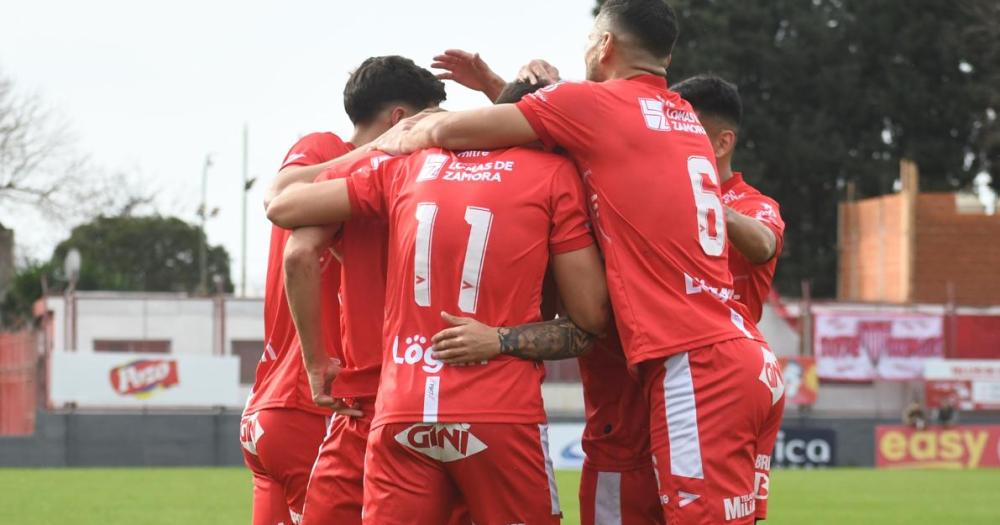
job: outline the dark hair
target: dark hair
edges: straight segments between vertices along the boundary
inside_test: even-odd
[[[533,84],[525,80],[516,80],[505,85],[495,101],[495,104],[515,103],[521,100],[523,97],[549,85],[548,81],[540,81]]]
[[[638,39],[641,46],[645,51],[658,58],[665,58],[671,54],[679,32],[676,14],[669,4],[664,0],[607,0],[601,7],[597,17],[608,17],[613,26],[617,27]]]
[[[740,94],[736,85],[717,76],[711,75],[697,75],[674,85],[671,89],[691,104],[696,111],[704,117],[708,116],[718,118],[726,121],[738,128],[742,122],[743,110]]]
[[[446,99],[444,84],[429,71],[418,66],[410,59],[395,55],[368,58],[352,73],[344,88],[344,107],[353,124],[366,123],[391,103],[405,103],[418,110],[437,105]]]

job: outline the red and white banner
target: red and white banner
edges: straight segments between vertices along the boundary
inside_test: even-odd
[[[908,426],[880,425],[876,427],[876,467],[881,468],[967,468],[1000,467],[1000,425],[962,425],[951,427],[936,427],[923,430],[916,430]]]
[[[815,314],[814,350],[819,377],[826,380],[867,381],[878,379],[901,380],[920,379],[923,375],[924,362],[930,358],[941,358],[944,354],[943,317],[937,315],[878,313],[842,313],[822,312]]]
[[[945,401],[949,401],[959,410],[1000,410],[1000,360],[929,360],[926,364],[924,373],[925,385],[925,403],[932,408],[940,407]]]
[[[243,403],[240,395],[238,358],[234,356],[204,356],[176,354],[84,353],[54,352],[50,355],[49,403],[55,408],[70,404],[83,408],[206,407],[241,407]]]
[[[819,384],[815,359],[811,357],[801,356],[779,357],[785,389],[786,403],[801,405],[812,405],[816,402]]]

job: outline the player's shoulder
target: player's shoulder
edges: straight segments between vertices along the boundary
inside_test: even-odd
[[[498,159],[503,159],[520,160],[523,164],[527,164],[530,168],[544,171],[548,173],[555,173],[565,168],[574,166],[571,160],[565,156],[560,154],[545,150],[539,147],[523,146],[517,146],[501,150],[494,150],[497,155]]]
[[[346,145],[348,144],[335,133],[330,131],[314,131],[306,134],[300,137],[297,142],[300,144],[307,143],[319,145],[319,144],[335,146]]]

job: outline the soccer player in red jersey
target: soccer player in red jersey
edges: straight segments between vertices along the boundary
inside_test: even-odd
[[[329,251],[318,253],[310,262],[315,273],[317,288],[327,291],[317,301],[317,346],[322,349],[322,365],[315,368],[319,373],[308,375],[298,350],[299,344],[284,287],[283,263],[286,246],[296,242],[291,231],[272,227],[265,301],[265,351],[258,366],[255,384],[245,410],[241,430],[245,461],[254,474],[254,525],[298,524],[301,519],[310,475],[321,443],[327,430],[327,420],[333,407],[347,414],[359,412],[329,403],[318,407],[309,382],[326,385],[338,368],[332,357],[353,364],[341,354],[340,307],[337,297],[341,268]],[[345,108],[356,127],[350,143],[345,143],[333,133],[315,133],[305,136],[291,148],[266,199],[270,200],[282,187],[297,181],[311,181],[330,161],[351,151],[355,144],[365,144],[403,118],[444,99],[444,86],[429,73],[403,57],[377,57],[366,60],[352,75],[344,89]]]
[[[532,333],[537,341],[519,341],[521,348],[563,346],[568,354],[583,351],[593,342],[589,334],[603,331],[607,318],[606,290],[598,255],[588,228],[582,188],[573,166],[561,157],[524,147],[503,150],[453,152],[439,149],[333,169],[352,176],[282,193],[267,210],[271,220],[289,227],[371,217],[386,219],[391,227],[382,379],[369,441],[365,478],[365,523],[443,523],[455,503],[466,502],[474,523],[558,523],[560,511],[547,450],[547,433],[540,389],[544,368],[526,353],[500,355],[488,361],[451,360],[451,365],[436,359],[431,339],[457,312],[496,326],[538,322],[543,276],[550,262],[568,317],[541,324]]]
[[[668,89],[665,74],[677,34],[676,16],[663,0],[608,0],[598,13],[586,57],[589,82],[556,84],[525,98],[520,103],[405,120],[376,142],[377,148],[395,154],[436,146],[457,149],[510,146],[540,140],[548,147],[560,146],[575,160],[598,212],[593,214],[596,234],[605,256],[608,284],[617,326],[629,365],[636,370],[648,401],[650,436],[664,518],[669,523],[753,523],[759,492],[768,490],[755,470],[758,445],[778,432],[783,404],[783,386],[776,358],[758,336],[754,324],[739,313],[746,309],[734,301],[726,247],[725,217],[711,143],[690,105]]]
[[[783,243],[784,224],[778,203],[760,192],[744,180],[742,173],[733,171],[731,165],[743,112],[742,104],[737,87],[721,78],[710,75],[700,75],[685,80],[673,86],[673,90],[692,105],[707,133],[714,149],[721,186],[722,200],[726,208],[727,235],[730,242],[729,267],[733,275],[735,299],[747,306],[751,317],[755,322],[760,320],[764,301],[771,290],[777,262]]]
[[[582,438],[582,447],[585,452],[579,494],[582,525],[606,524],[639,525],[663,522],[649,442],[648,407],[640,383],[630,374],[618,335],[614,332],[597,341],[592,351],[578,358],[585,403],[586,422]],[[455,81],[471,89],[483,92],[491,101],[497,101],[505,83],[478,55],[460,50],[449,50],[435,58],[433,66],[447,71],[437,77]],[[469,323],[443,332],[433,337],[437,351],[450,351],[450,355],[472,351],[475,346],[487,346],[498,341],[488,328]],[[545,61],[535,60],[523,67],[517,75],[526,82],[547,84],[559,81],[559,71]]]

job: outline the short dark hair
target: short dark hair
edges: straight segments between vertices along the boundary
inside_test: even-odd
[[[355,125],[369,121],[390,103],[406,103],[418,110],[437,105],[446,99],[444,84],[429,71],[416,65],[411,59],[393,55],[368,58],[352,73],[344,88],[344,107],[350,119]]]
[[[671,6],[664,0],[607,0],[601,7],[597,17],[608,17],[612,24],[638,39],[643,50],[658,58],[665,58],[671,54],[679,32],[677,17]]]
[[[523,97],[549,85],[548,81],[540,81],[536,83],[531,83],[526,80],[516,80],[505,85],[495,101],[495,104],[515,103],[521,100]]]
[[[714,75],[698,75],[673,85],[671,89],[691,104],[695,111],[702,115],[725,120],[737,128],[742,124],[743,110],[740,94],[736,85]]]

